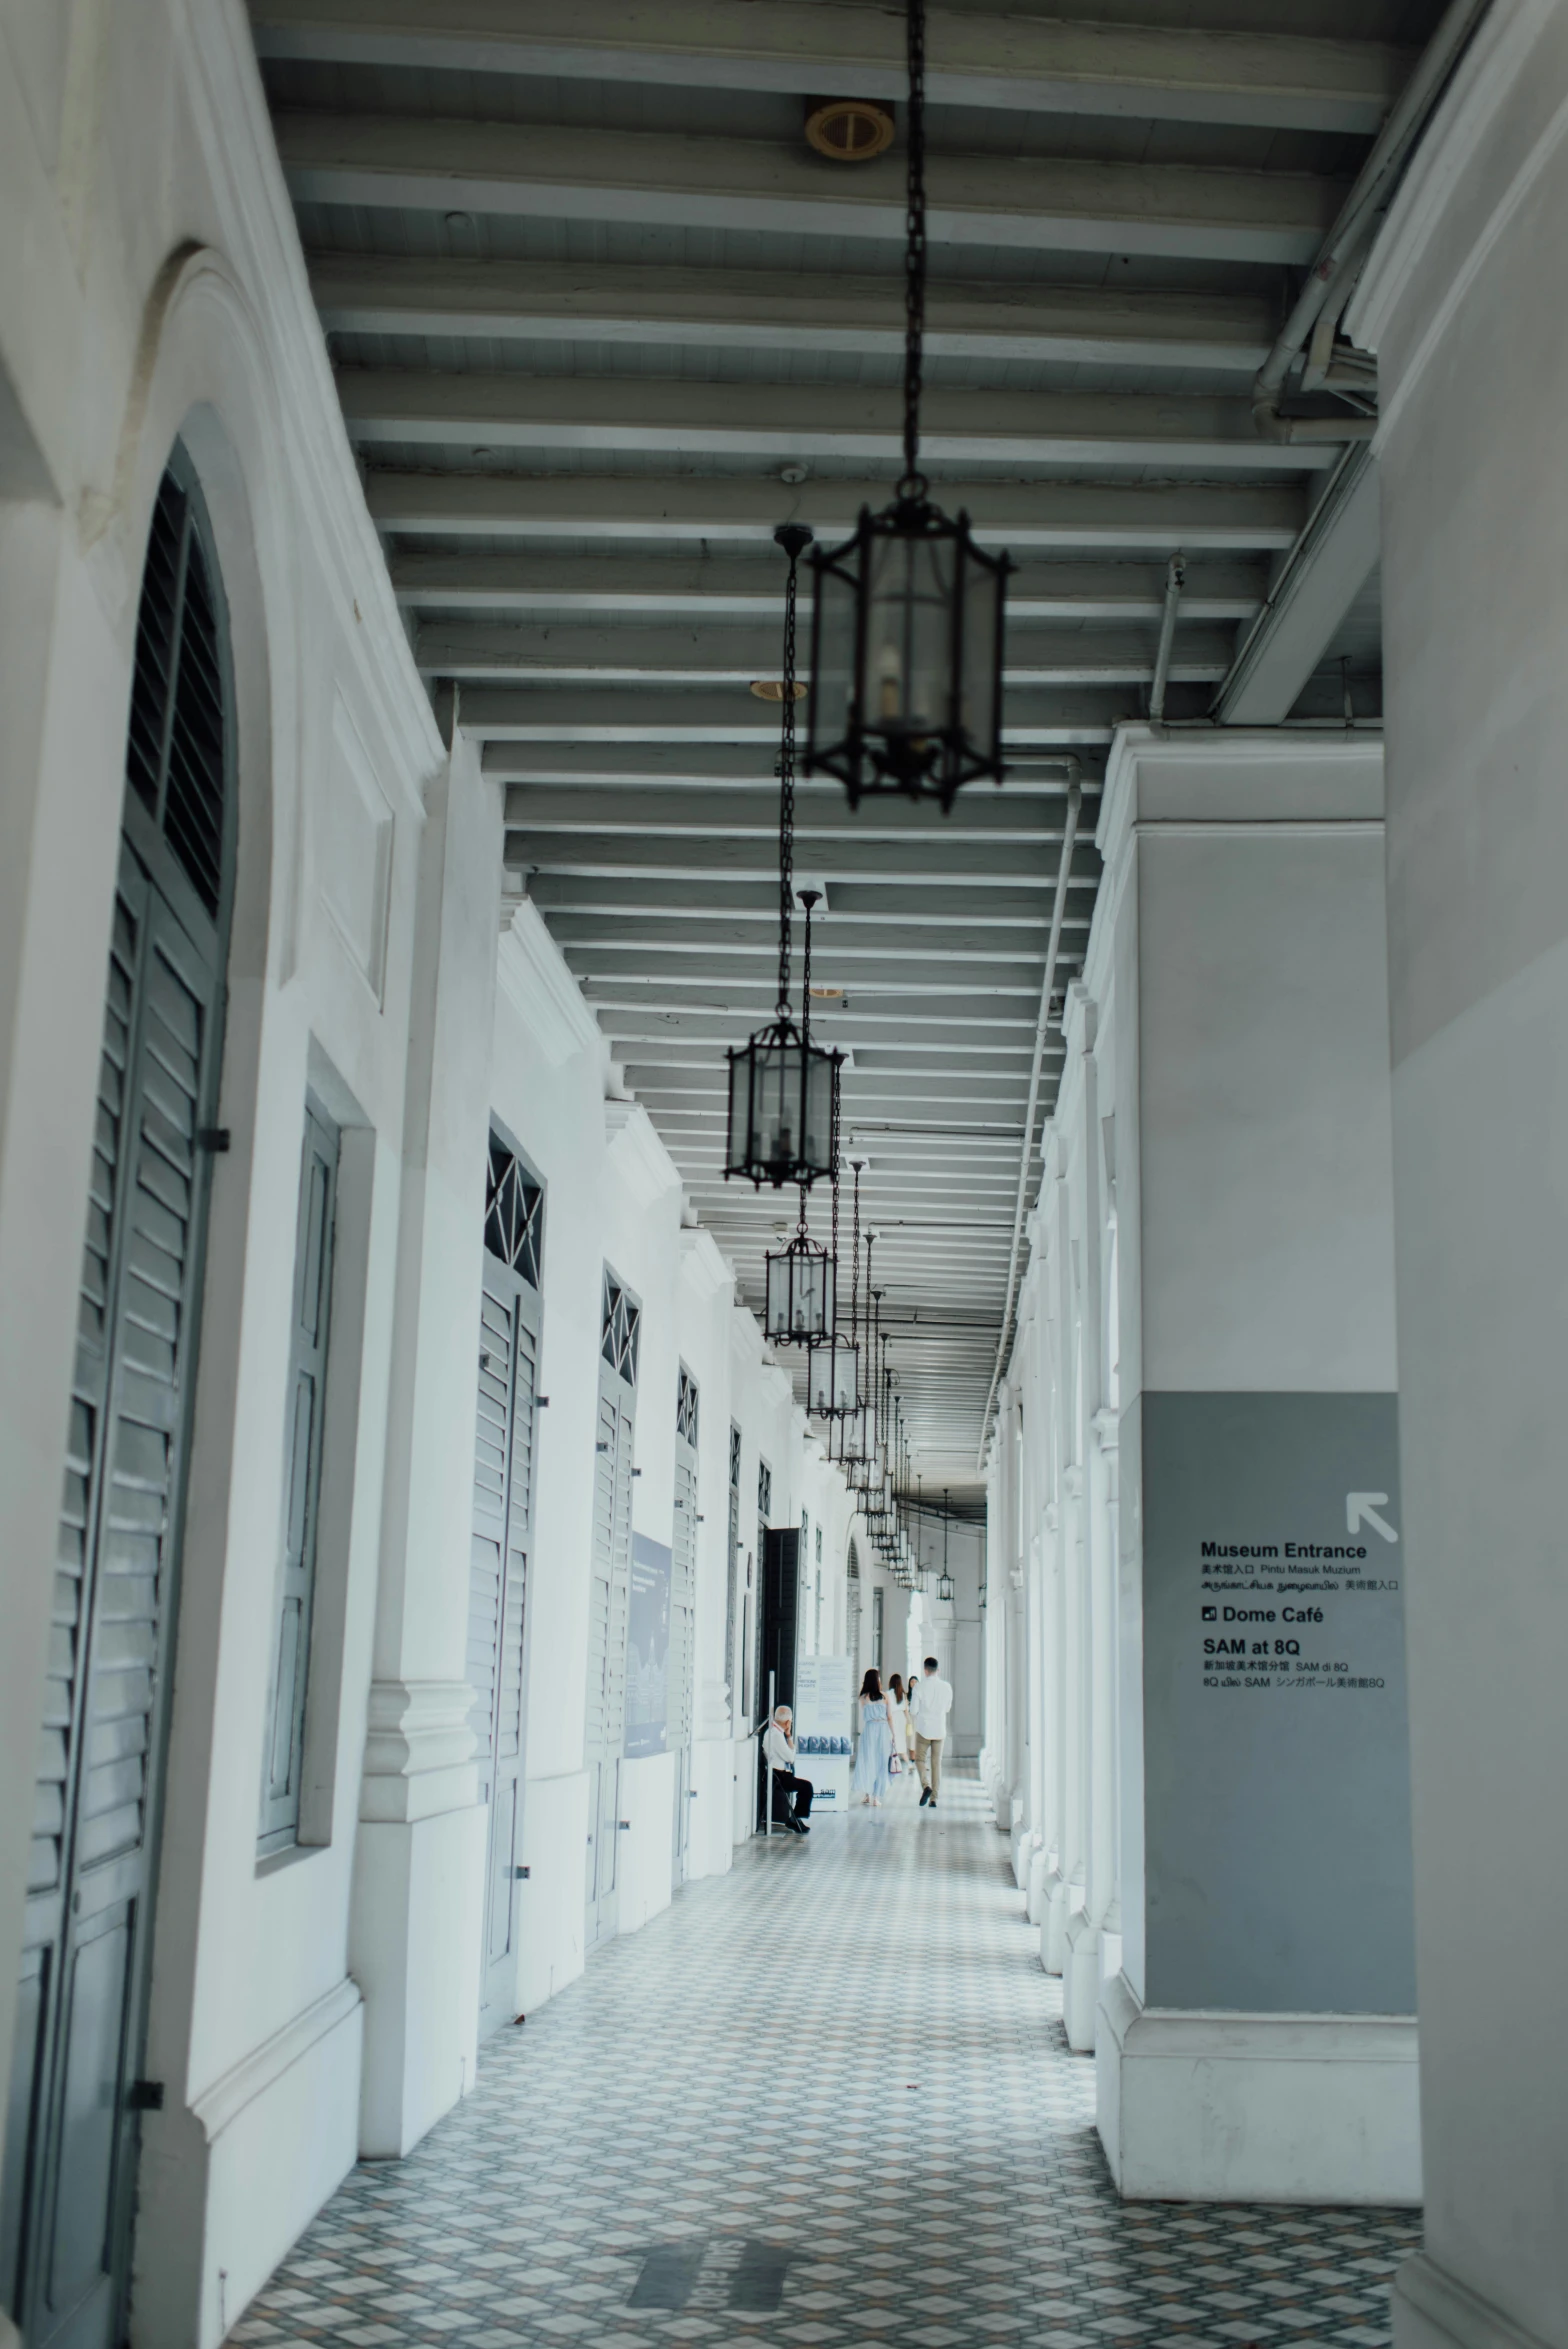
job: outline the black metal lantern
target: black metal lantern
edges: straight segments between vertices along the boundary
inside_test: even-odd
[[[938,1601],[949,1603],[954,1599],[954,1587],[948,1564],[948,1548],[950,1517],[949,1512],[949,1493],[944,1489],[943,1542],[943,1565],[937,1588]]]
[[[938,800],[946,813],[959,787],[975,779],[1002,780],[1002,675],[1007,554],[990,555],[975,544],[966,512],[951,520],[931,499],[918,463],[926,247],[924,169],[924,0],[907,0],[907,41],[909,82],[904,467],[893,502],[878,515],[863,507],[853,536],[835,549],[814,548],[811,675],[805,772],[831,774],[845,784],[852,808],[865,794],[893,792]]]
[[[838,1332],[813,1346],[808,1366],[808,1410],[820,1419],[839,1420],[854,1412],[859,1406],[858,1284],[859,1276],[859,1188],[860,1164],[855,1165],[852,1271],[849,1336]],[[835,1172],[832,1183],[832,1227],[831,1250],[836,1265],[838,1254],[839,1177]]]
[[[805,978],[802,1023],[797,1029],[790,1012],[791,927],[794,907],[793,868],[796,589],[798,558],[812,534],[802,526],[783,526],[775,535],[788,556],[781,747],[779,985],[775,1020],[741,1047],[728,1049],[728,1122],[724,1173],[761,1184],[809,1186],[835,1170],[841,1054],[812,1046],[809,1034],[810,974],[810,915],[817,893],[803,893],[806,910]]]
[[[765,1335],[770,1341],[814,1346],[834,1338],[836,1313],[836,1258],[827,1246],[811,1241],[806,1223],[804,1188],[797,1231],[784,1250],[765,1255]]]

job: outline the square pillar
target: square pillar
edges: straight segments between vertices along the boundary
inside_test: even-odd
[[[1169,738],[1135,727],[1117,737],[1098,832],[1107,871],[1084,983],[1110,1010],[1119,1264],[1121,1784],[1121,1970],[1105,1984],[1096,2029],[1100,2129],[1119,2189],[1131,2197],[1385,2204],[1419,2199],[1415,2003],[1396,1381],[1381,744],[1362,738],[1240,733]]]
[[[447,708],[450,757],[427,791],[407,1086],[380,1569],[350,1932],[350,1967],[366,1998],[360,2146],[364,2155],[400,2157],[472,2085],[476,2068],[486,1811],[479,1803],[466,1669],[475,1395],[501,857],[499,792],[481,776],[476,746],[457,733]]]

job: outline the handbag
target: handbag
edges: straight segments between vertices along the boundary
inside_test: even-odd
[[[896,1776],[902,1774],[904,1765],[902,1757],[895,1752],[889,1755],[888,1767],[890,1775]]]

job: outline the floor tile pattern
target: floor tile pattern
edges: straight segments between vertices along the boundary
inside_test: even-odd
[[[1093,2062],[1066,2050],[1059,2006],[975,1779],[953,1776],[935,1813],[901,1800],[739,1851],[733,1874],[689,1887],[660,1919],[595,1954],[585,1977],[485,2050],[474,2094],[402,2163],[360,2166],[236,2327],[233,2340],[260,2349],[560,2346],[638,2349],[660,2342],[787,2349],[1104,2349],[1330,2343],[1384,2349],[1391,2269],[1420,2236],[1414,2213],[1120,2204],[1093,2129]]]

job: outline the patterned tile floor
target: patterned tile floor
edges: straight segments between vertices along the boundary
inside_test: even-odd
[[[475,2093],[401,2164],[359,2167],[233,2331],[239,2344],[513,2349],[518,2343],[640,2349],[662,2342],[918,2349],[1103,2349],[1329,2343],[1376,2349],[1388,2341],[1387,2279],[1420,2230],[1414,2213],[1120,2204],[1093,2131],[1093,2061],[1068,2053],[1059,2020],[1059,1986],[1046,1978],[976,1780],[951,1777],[935,1815],[904,1800],[740,1852],[732,1875],[691,1886],[661,1918],[595,1956],[585,1977],[483,2054]]]

